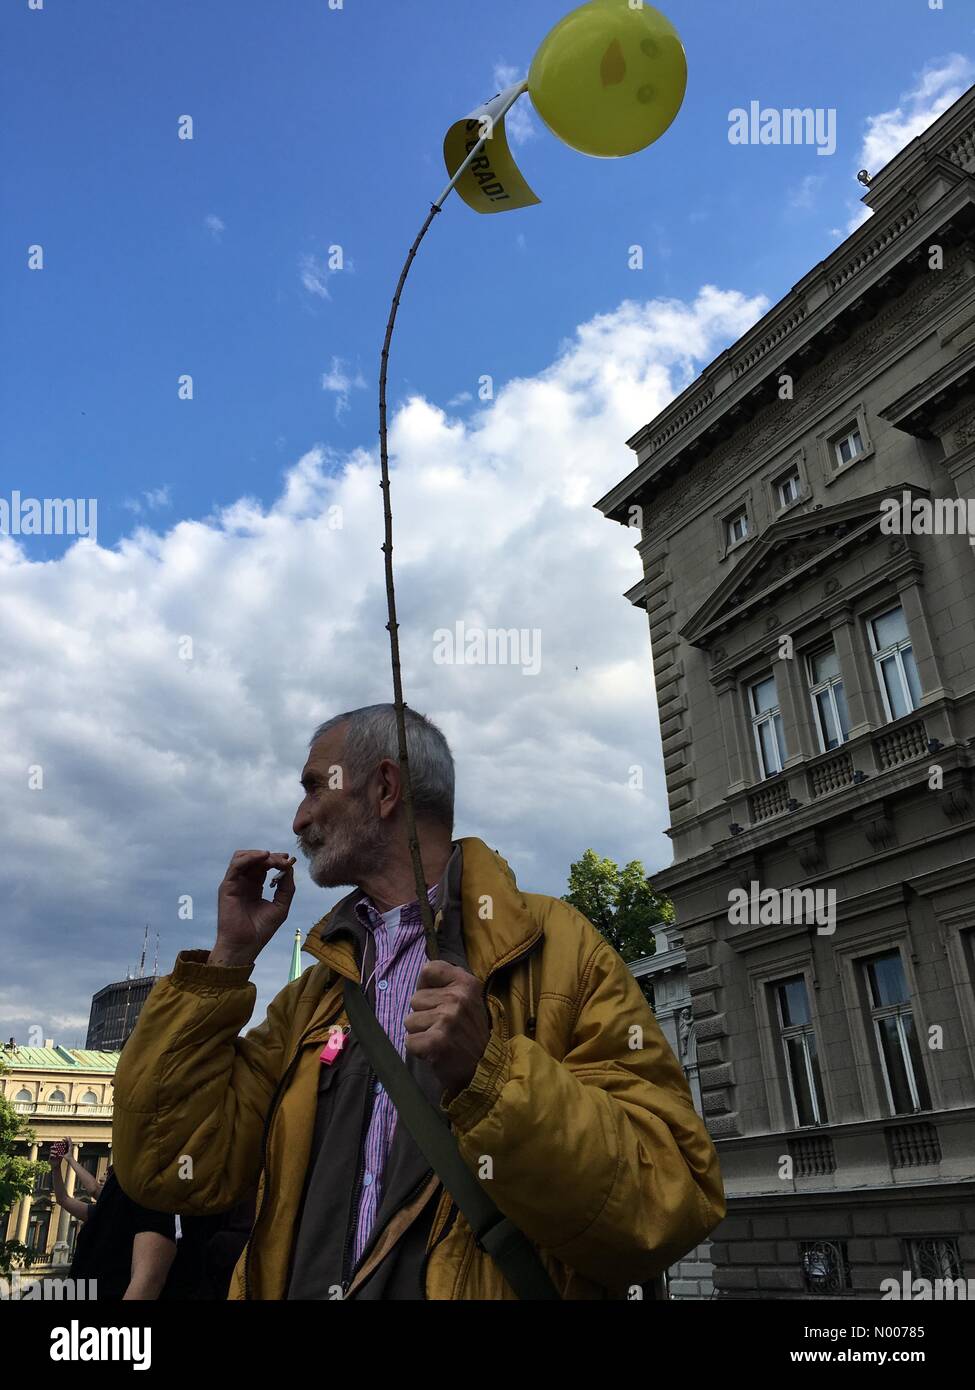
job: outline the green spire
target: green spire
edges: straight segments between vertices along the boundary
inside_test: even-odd
[[[297,979],[302,974],[302,963],[300,958],[301,944],[301,933],[299,929],[295,929],[294,941],[289,974],[289,983]]]

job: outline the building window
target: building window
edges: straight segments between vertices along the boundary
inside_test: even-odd
[[[98,1097],[93,1091],[89,1090],[82,1095],[80,1099],[80,1104],[85,1105],[94,1105],[98,1104]]]
[[[726,546],[730,549],[745,539],[749,531],[747,510],[743,508],[727,518],[725,522],[726,532]]]
[[[963,1269],[957,1242],[953,1239],[944,1237],[914,1238],[906,1242],[909,1265],[914,1277],[926,1279],[932,1282],[939,1280],[955,1280],[963,1277]]]
[[[15,1099],[16,1103],[21,1104],[28,1104],[33,1102],[33,1094],[28,1090],[23,1088],[17,1092]]]
[[[814,1294],[834,1294],[850,1287],[850,1273],[845,1242],[816,1240],[800,1242],[800,1266],[807,1292]]]
[[[47,1098],[50,1103],[66,1103],[65,1093],[59,1089],[55,1089]]]
[[[32,1212],[29,1218],[29,1222],[26,1243],[29,1249],[36,1253],[42,1253],[46,1248],[50,1219],[50,1212],[43,1211],[36,1214]]]
[[[782,771],[787,755],[774,675],[749,686],[749,700],[753,730],[762,776],[768,778]]]
[[[868,621],[868,630],[879,686],[888,720],[896,720],[916,709],[920,703],[921,691],[911,642],[903,609],[898,606]]]
[[[905,1114],[930,1109],[931,1105],[905,976],[899,951],[893,950],[864,961],[869,993],[869,1003],[877,1052],[891,1114]]]
[[[794,468],[777,479],[775,483],[775,490],[779,509],[784,510],[790,507],[799,500],[801,493],[801,481],[798,468]]]
[[[795,1125],[800,1127],[827,1123],[827,1116],[816,1039],[810,1015],[805,979],[798,976],[775,984],[777,1015],[784,1056]]]
[[[821,751],[827,751],[837,747],[849,738],[849,718],[838,656],[834,645],[807,655],[807,671],[813,708],[815,716]]]
[[[858,424],[854,422],[844,427],[839,433],[832,438],[831,442],[836,468],[844,468],[865,452],[862,435]]]

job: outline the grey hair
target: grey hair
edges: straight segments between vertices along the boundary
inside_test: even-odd
[[[455,776],[453,758],[444,734],[430,719],[406,706],[405,715],[407,746],[415,810],[418,815],[429,816],[453,830]],[[394,704],[374,705],[336,715],[320,725],[311,736],[310,747],[325,733],[341,724],[347,724],[343,762],[350,789],[356,790],[383,759],[399,762],[399,747]]]

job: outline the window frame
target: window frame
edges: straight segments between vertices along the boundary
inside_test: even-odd
[[[909,1015],[914,1029],[920,1052],[920,1033],[911,992],[910,979],[899,947],[895,945],[886,949],[863,956],[858,960],[863,976],[871,1035],[883,1085],[890,1118],[927,1113],[933,1108],[930,1084],[922,1065],[921,1078],[927,1103],[921,1104],[922,1097],[915,1072],[914,1064],[902,1021],[904,1015]],[[896,1017],[898,1044],[913,1108],[909,1110],[900,1110],[895,1107],[892,1087],[883,1043],[882,1020],[890,1017]],[[874,962],[896,956],[903,979],[907,998],[891,1004],[874,1005],[871,983],[870,967]]]
[[[788,510],[802,498],[802,480],[798,467],[794,466],[783,473],[773,483],[777,498],[777,511],[782,512]],[[783,496],[783,488],[786,483],[795,483],[794,495],[786,500]]]
[[[813,665],[814,658],[828,651],[836,652],[839,667],[839,653],[835,641],[819,644],[807,650],[804,655],[807,690],[811,705],[821,753],[836,752],[849,740],[849,720],[844,730],[834,688],[839,685],[843,693],[843,704],[849,714],[842,669],[834,676],[828,677],[824,680],[816,681]],[[829,747],[822,719],[818,696],[827,692],[836,727],[842,736],[833,748]]]
[[[822,1065],[806,975],[801,972],[768,981],[772,996],[772,1015],[777,1028],[794,1128],[811,1130],[829,1125],[825,1086],[822,1082]],[[793,1080],[791,1059],[787,1041],[794,1037],[802,1037],[802,1052],[807,1084],[815,1116],[811,1123],[801,1121]],[[802,984],[808,1023],[787,1025],[782,1016],[782,1003],[779,991],[781,987],[797,981]],[[816,1056],[819,1063],[819,1083],[813,1068],[806,1039],[811,1033]]]
[[[748,517],[747,509],[741,508],[725,520],[726,532],[729,549],[733,548],[744,541],[749,536]],[[740,534],[735,534],[735,527],[738,522],[743,523]]]
[[[826,485],[829,485],[874,454],[875,449],[867,423],[866,409],[860,401],[846,407],[845,411],[834,413],[829,423],[818,433],[817,438]],[[860,451],[845,462],[841,460],[838,450],[843,441],[854,434],[859,433],[861,445]]]
[[[899,600],[892,605],[873,612],[865,617],[869,646],[873,663],[875,677],[887,723],[891,723],[917,712],[920,707],[922,694],[913,641],[906,613]],[[874,626],[875,622],[899,610],[902,614],[907,635],[890,646],[880,648]],[[907,708],[902,714],[895,713],[892,707],[883,670],[883,663],[892,657],[896,658],[896,669]],[[918,698],[916,703],[905,670],[902,653],[904,649],[909,649],[918,686]]]
[[[865,453],[865,446],[858,422],[854,420],[844,431],[835,435],[830,441],[833,454],[834,467],[838,471],[844,470],[856,462]],[[857,442],[856,448],[852,448],[848,458],[843,458],[841,450],[843,445],[851,443],[855,438]]]
[[[760,780],[765,781],[782,774],[789,756],[788,749],[785,739],[777,681],[774,672],[770,671],[767,675],[751,678],[746,683],[748,712],[750,718]],[[773,683],[776,699],[775,705],[768,710],[757,712],[754,692],[758,685],[765,684],[769,679]],[[766,770],[765,757],[760,734],[761,725],[769,723],[772,731],[772,742],[779,766],[770,771]]]
[[[757,536],[757,531],[750,489],[736,495],[730,502],[715,513],[719,559],[724,560],[733,552],[739,551]],[[732,541],[730,531],[731,523],[739,517],[743,517],[746,529],[744,535]]]

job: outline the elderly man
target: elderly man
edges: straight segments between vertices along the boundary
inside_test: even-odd
[[[453,840],[454,763],[442,733],[426,718],[407,709],[408,748],[425,883],[438,915],[438,959],[428,961],[405,828],[394,706],[378,705],[338,715],[316,730],[300,780],[304,793],[293,827],[316,885],[355,887],[310,931],[304,946],[317,963],[275,997],[261,1026],[239,1037],[253,1010],[256,989],[248,982],[256,957],[287,918],[295,887],[289,854],[262,850],[236,851],[219,890],[214,949],[181,951],[172,974],[157,983],[122,1054],[115,1081],[114,1158],[126,1190],[148,1207],[216,1213],[257,1194],[256,1219],[230,1288],[232,1299],[506,1299],[516,1295],[398,1116],[345,1012],[344,981],[357,981],[417,1084],[447,1120],[465,1165],[532,1247],[562,1299],[627,1298],[706,1237],[726,1211],[717,1157],[676,1060],[625,963],[585,918],[561,900],[520,891],[505,861],[476,837]],[[265,879],[275,873],[274,897],[264,898]]]

